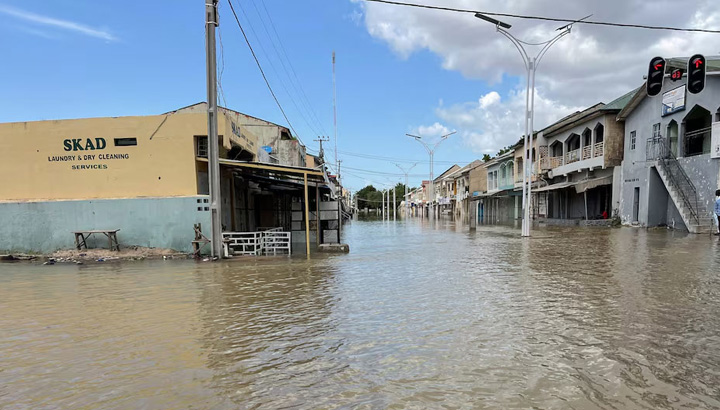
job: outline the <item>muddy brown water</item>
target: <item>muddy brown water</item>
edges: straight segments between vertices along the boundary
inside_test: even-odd
[[[540,229],[531,240],[522,240],[513,226],[481,226],[475,233],[448,220],[437,223],[414,219],[407,222],[358,221],[346,227],[343,240],[351,245],[351,254],[269,258],[213,263],[170,260],[77,265],[0,264],[0,409],[627,409],[720,409],[720,245],[717,238],[637,229]]]

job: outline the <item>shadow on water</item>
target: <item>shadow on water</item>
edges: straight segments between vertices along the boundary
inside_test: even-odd
[[[0,408],[199,408],[318,409],[351,408],[496,408],[657,409],[720,408],[720,322],[718,318],[720,249],[717,239],[662,230],[583,228],[543,228],[534,230],[532,238],[520,238],[518,225],[481,225],[474,231],[454,220],[368,218],[347,223],[342,236],[352,253],[339,255],[312,254],[310,258],[247,258],[217,263],[166,261],[76,266],[0,265]]]

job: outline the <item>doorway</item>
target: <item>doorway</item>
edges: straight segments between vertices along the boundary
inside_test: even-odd
[[[638,223],[639,217],[639,207],[640,191],[640,187],[635,187],[634,190],[633,211],[632,223]]]

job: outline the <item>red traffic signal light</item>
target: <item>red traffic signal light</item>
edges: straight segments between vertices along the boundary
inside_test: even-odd
[[[661,91],[663,86],[666,62],[662,57],[656,57],[651,60],[649,65],[646,85],[646,89],[648,96],[654,96],[658,95]]]
[[[704,56],[697,53],[688,60],[688,67],[687,84],[689,92],[695,94],[699,93],[705,88],[706,74],[706,60]]]
[[[681,80],[683,75],[683,71],[680,69],[674,69],[671,73],[671,78],[673,81],[677,81]]]

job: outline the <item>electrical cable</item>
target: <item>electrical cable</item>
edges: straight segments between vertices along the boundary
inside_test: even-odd
[[[241,24],[232,4],[232,0],[228,0],[228,4],[229,4],[232,12],[244,38],[259,69],[267,87],[286,121],[295,134],[296,138],[304,145],[299,135],[293,126],[278,99],[269,82],[253,48]]]
[[[285,93],[298,114],[309,128],[312,133],[317,135],[318,131],[310,124],[298,105],[295,99],[291,93],[285,81],[278,71],[270,56],[270,54],[266,49],[261,38],[257,33],[251,20],[249,14],[242,5],[240,2],[239,7],[246,20],[250,31],[255,38],[262,54],[263,54],[275,77],[279,82],[282,89]],[[266,33],[269,36],[267,29],[264,24],[264,21],[260,20]],[[275,47],[273,42],[273,47]]]
[[[261,4],[270,23],[270,25],[280,46],[280,49],[287,62],[291,72],[292,72],[297,84],[297,89],[291,79],[291,83],[297,92],[299,87],[301,104],[304,101],[306,108],[310,114],[312,120],[314,118],[315,123],[323,133],[323,135],[328,135],[327,131],[326,131],[309,101],[304,89],[290,58],[289,57],[282,41],[278,33],[273,20],[265,4],[264,0],[260,0]],[[287,70],[283,62],[283,67]],[[257,11],[257,6],[255,6],[255,7]],[[281,64],[283,61],[281,58]]]
[[[421,4],[408,3],[389,0],[365,0],[363,1],[410,7],[438,10],[467,13],[477,13],[485,15],[533,20],[548,21],[575,24],[583,24],[641,29],[692,32],[720,34],[720,30],[716,30],[693,28],[685,28],[666,26],[656,26],[637,24],[618,23],[587,20],[579,21],[575,19],[556,18],[540,16],[514,14],[510,13],[503,13],[445,7]]]

